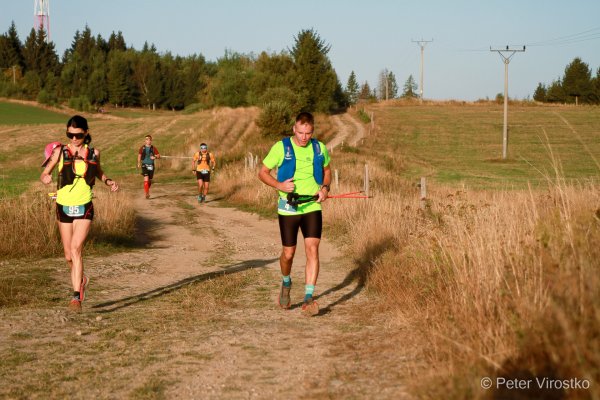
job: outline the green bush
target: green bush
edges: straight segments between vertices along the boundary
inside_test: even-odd
[[[362,122],[366,123],[370,123],[371,121],[371,119],[369,115],[362,109],[358,111],[358,116],[361,120]]]
[[[0,97],[15,98],[22,98],[23,96],[23,91],[21,87],[11,82],[4,81],[0,81]]]
[[[58,102],[55,94],[47,92],[44,88],[38,94],[37,99],[38,103],[53,106],[55,106]]]
[[[92,111],[92,106],[89,100],[86,96],[80,96],[78,97],[74,97],[70,98],[68,103],[69,107],[75,109],[79,111]]]
[[[290,132],[294,115],[292,108],[289,103],[281,100],[274,100],[265,104],[256,122],[262,132],[263,136],[274,137],[285,134]]]

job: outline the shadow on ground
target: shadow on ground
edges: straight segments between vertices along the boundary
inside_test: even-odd
[[[164,286],[142,293],[127,297],[94,305],[90,308],[95,309],[99,313],[109,313],[145,301],[171,293],[193,283],[202,282],[211,279],[258,268],[262,268],[278,259],[259,260],[249,260],[235,264],[223,270],[209,272],[202,274],[189,277],[168,285]]]

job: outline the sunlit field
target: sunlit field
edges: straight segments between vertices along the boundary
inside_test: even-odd
[[[398,333],[388,338],[396,342],[399,361],[407,349],[415,349],[417,357],[408,361],[406,385],[420,398],[481,398],[481,377],[554,376],[558,379],[580,378],[592,381],[590,390],[568,392],[575,398],[600,397],[599,343],[600,273],[600,107],[510,105],[509,158],[502,161],[502,106],[489,103],[476,104],[391,102],[364,106],[374,117],[374,124],[364,123],[368,135],[356,146],[343,145],[333,149],[331,166],[339,175],[339,185],[332,184],[332,194],[363,190],[365,165],[368,165],[370,199],[329,199],[324,206],[325,237],[340,246],[356,268],[352,277],[365,284],[374,303],[364,314],[382,313],[390,328]],[[94,144],[101,150],[103,168],[122,184],[123,197],[141,189],[136,163],[136,153],[146,134],[154,135],[154,143],[165,158],[158,163],[157,183],[190,184],[189,158],[201,141],[207,142],[218,159],[217,175],[210,189],[226,203],[274,218],[275,191],[258,182],[256,169],[249,169],[244,161],[249,152],[263,158],[275,139],[262,137],[254,122],[259,111],[253,108],[235,109],[224,108],[190,113],[168,112],[94,116],[89,120]],[[45,143],[64,139],[64,121],[51,124],[26,126],[27,136],[20,135],[25,127],[0,124],[0,213],[13,221],[26,222],[36,214],[50,215],[46,192],[51,190],[38,182]],[[38,228],[40,254],[60,254],[50,218]],[[330,117],[318,115],[316,129],[317,137],[328,143],[336,133]],[[96,243],[108,243],[120,235],[127,237],[131,224],[108,232],[99,230]],[[13,244],[21,232],[0,229],[0,241]],[[427,178],[427,199],[420,201],[419,178]],[[14,244],[3,255],[18,257],[26,256]],[[124,206],[119,212],[135,221],[134,211]],[[39,207],[15,210],[18,203]],[[379,343],[364,342],[365,351]],[[41,247],[51,242],[50,250]]]
[[[325,209],[326,236],[338,242],[357,265],[355,279],[362,280],[379,299],[390,323],[406,333],[395,336],[399,349],[416,347],[421,350],[408,380],[414,392],[425,398],[469,398],[481,396],[480,379],[485,376],[510,378],[528,376],[584,377],[592,382],[599,382],[600,349],[594,339],[600,332],[598,317],[599,299],[600,165],[596,162],[600,153],[600,108],[513,106],[509,159],[501,161],[502,109],[495,105],[419,105],[409,104],[370,105],[367,110],[374,113],[375,125],[361,146],[335,148],[331,164],[341,178],[333,194],[363,189],[364,164],[369,167],[371,200],[330,199]],[[273,192],[237,169],[227,175],[237,189],[229,197],[236,202],[271,207]],[[417,184],[421,176],[427,177],[427,200],[421,203]],[[586,397],[590,392],[571,391],[569,395]]]

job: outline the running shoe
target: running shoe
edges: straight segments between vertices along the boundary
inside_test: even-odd
[[[202,201],[202,196],[198,195],[197,198],[198,203],[201,203]]]
[[[145,195],[145,198],[148,199],[150,198],[150,195],[148,191]]]
[[[278,302],[279,306],[284,309],[289,309],[291,305],[290,290],[291,292],[291,281],[289,286],[285,286],[282,281]]]
[[[306,316],[308,317],[317,315],[319,312],[319,307],[316,301],[311,297],[308,300],[304,301],[303,305],[302,306],[302,315]]]
[[[205,202],[206,200],[206,196],[202,195],[204,196],[201,196],[201,202]]]
[[[85,275],[83,275],[82,281],[80,287],[80,301],[83,302],[85,298],[85,292],[89,283],[89,278]]]
[[[70,302],[68,306],[68,309],[73,312],[81,312],[82,310],[81,301],[77,299],[73,298]]]

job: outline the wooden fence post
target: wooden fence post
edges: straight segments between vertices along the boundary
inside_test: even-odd
[[[426,178],[421,176],[420,181],[420,206],[423,211],[426,207],[427,196],[426,183]]]
[[[369,175],[368,164],[365,164],[365,168],[364,185],[365,194],[368,198],[369,194]]]

